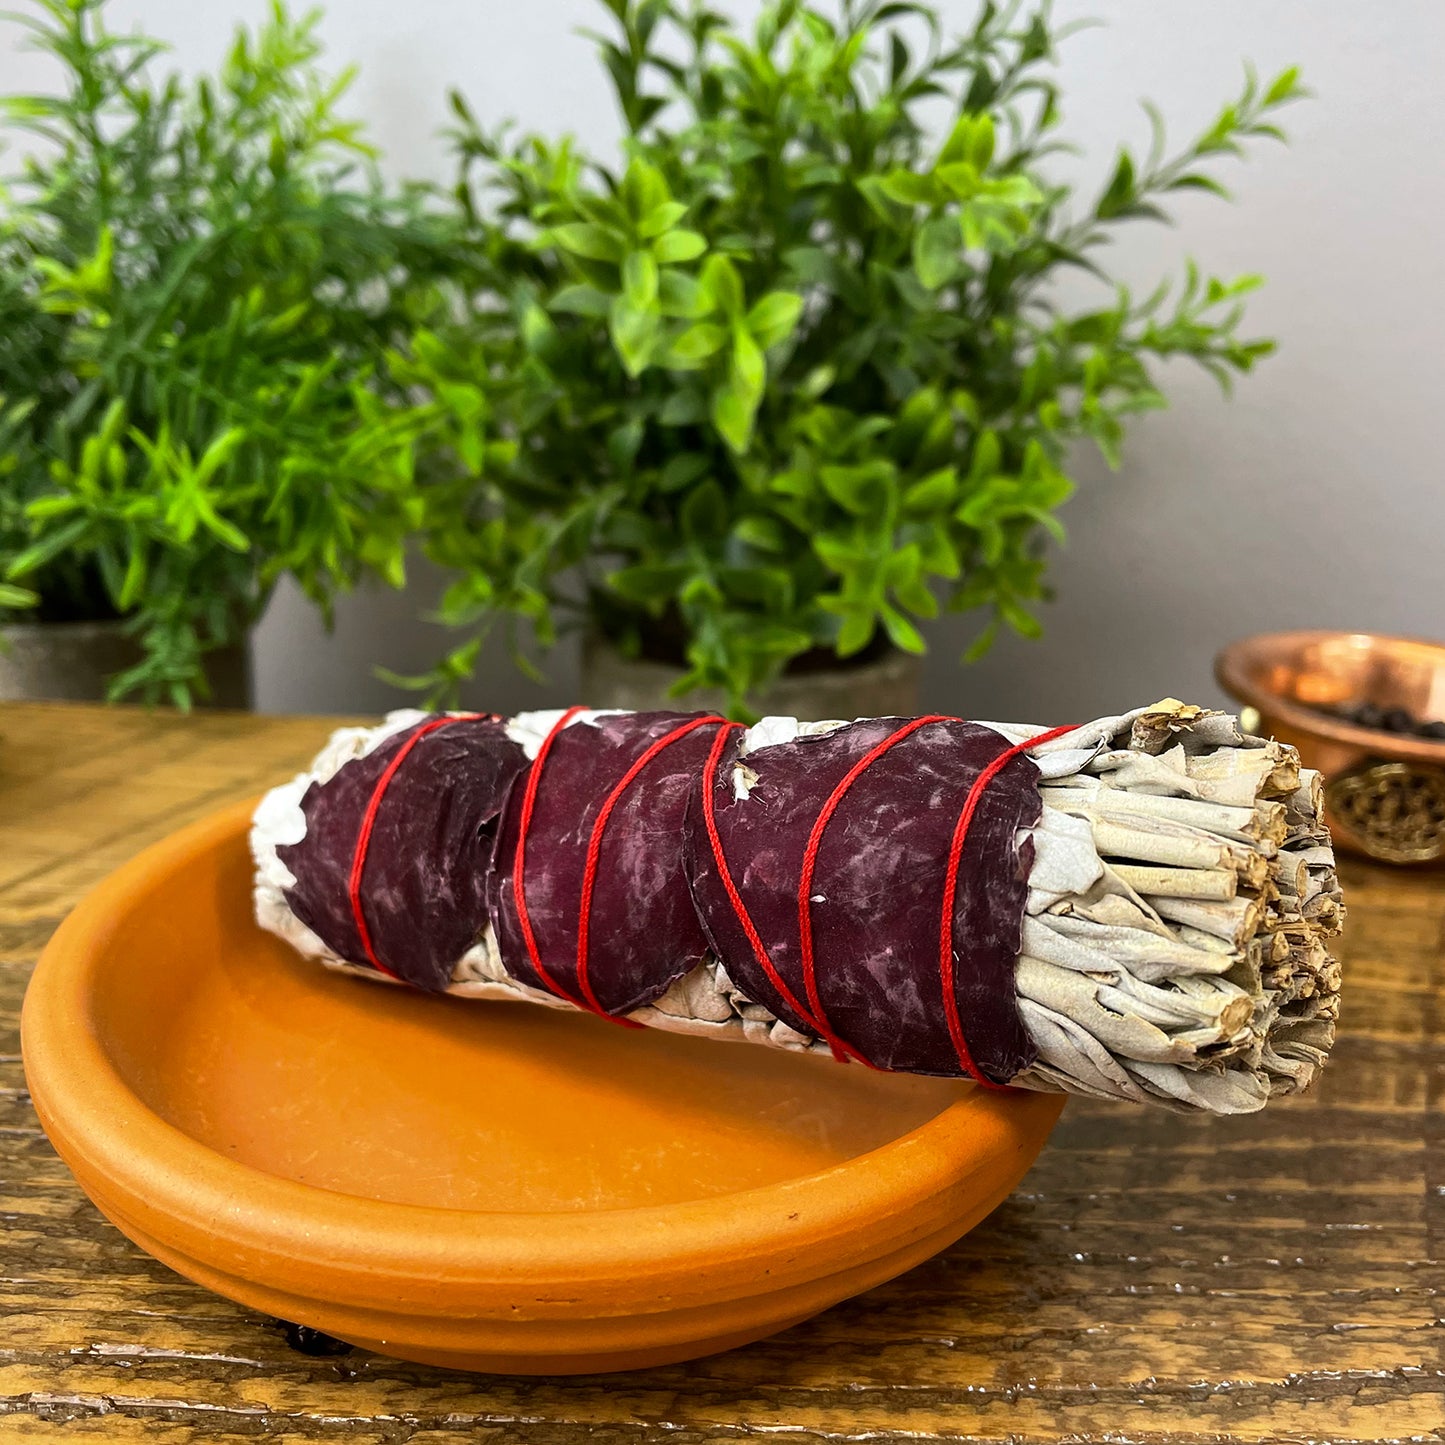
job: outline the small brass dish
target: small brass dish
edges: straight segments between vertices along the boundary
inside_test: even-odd
[[[1259,715],[1258,730],[1297,747],[1305,765],[1325,773],[1329,825],[1337,845],[1391,864],[1420,864],[1445,862],[1445,742],[1359,726],[1327,710],[1362,703],[1404,710],[1420,721],[1445,720],[1445,644],[1360,633],[1325,631],[1296,631],[1253,636],[1225,647],[1216,657],[1215,674],[1222,688]]]

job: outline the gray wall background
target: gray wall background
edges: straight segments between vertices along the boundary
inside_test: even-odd
[[[1144,419],[1132,433],[1121,472],[1082,459],[1080,492],[1065,512],[1071,542],[1053,561],[1058,601],[1047,609],[1042,642],[1005,641],[980,665],[957,665],[974,623],[950,618],[931,629],[925,705],[970,715],[1058,722],[1169,694],[1213,700],[1210,657],[1223,640],[1258,630],[1317,624],[1445,637],[1445,490],[1438,478],[1442,419],[1445,181],[1445,7],[1436,0],[1271,0],[1059,0],[1060,19],[1096,15],[1107,23],[1067,42],[1062,67],[1069,135],[1082,149],[1075,173],[1091,187],[1101,179],[1121,138],[1141,147],[1148,133],[1137,99],[1154,98],[1180,139],[1205,124],[1237,86],[1246,57],[1267,74],[1297,61],[1316,97],[1288,112],[1291,147],[1268,146],[1229,173],[1234,205],[1194,197],[1179,205],[1179,227],[1137,226],[1113,254],[1118,274],[1142,291],[1192,254],[1210,272],[1263,271],[1270,283],[1251,305],[1251,331],[1279,337],[1282,349],[1226,402],[1209,379],[1181,368],[1164,377],[1173,409]],[[442,177],[446,88],[460,86],[486,121],[514,115],[528,129],[578,132],[593,148],[611,147],[618,133],[600,71],[575,27],[607,18],[593,0],[330,0],[324,30],[333,67],[356,61],[363,70],[352,100],[397,170]],[[401,696],[371,675],[374,664],[419,671],[445,647],[445,634],[419,617],[435,594],[436,579],[418,574],[407,596],[367,592],[344,600],[331,636],[291,591],[279,593],[255,640],[259,706],[268,711],[350,712],[395,706]],[[236,21],[258,19],[265,0],[114,0],[113,24],[139,23],[172,43],[183,68],[214,63]],[[472,700],[498,709],[576,700],[576,653],[565,645],[550,657],[545,688],[523,681],[500,654],[486,664]],[[45,72],[7,33],[0,59],[0,90],[31,88]],[[944,0],[961,25],[975,12],[972,0]]]

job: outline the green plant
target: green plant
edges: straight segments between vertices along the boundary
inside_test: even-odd
[[[40,144],[3,198],[0,256],[0,607],[29,608],[42,619],[126,617],[144,648],[141,662],[114,680],[113,691],[186,703],[204,689],[204,654],[244,636],[281,576],[290,574],[321,608],[365,574],[402,584],[404,539],[420,522],[421,502],[410,469],[406,410],[396,408],[375,374],[386,347],[414,327],[434,275],[448,264],[447,230],[422,212],[417,195],[389,196],[371,174],[358,128],[336,113],[349,76],[331,82],[317,72],[316,14],[293,20],[279,4],[254,35],[240,30],[219,74],[190,83],[151,77],[159,44],[106,30],[103,0],[35,0],[29,13],[9,17],[65,68],[61,93],[7,98],[3,117]]]
[[[430,394],[422,423],[451,460],[433,492],[428,551],[459,574],[442,607],[445,620],[474,631],[432,677],[445,685],[471,670],[480,634],[500,618],[526,618],[550,642],[558,607],[581,613],[629,651],[687,659],[680,688],[724,686],[735,704],[818,648],[845,659],[881,645],[923,650],[917,623],[948,607],[989,609],[974,655],[1005,625],[1034,636],[1033,603],[1046,596],[1044,539],[1063,535],[1055,513],[1074,488],[1066,469],[1073,439],[1090,437],[1113,463],[1129,416],[1164,403],[1150,370],[1158,359],[1188,356],[1225,381],[1272,348],[1239,336],[1240,299],[1257,281],[1186,278],[1141,300],[1119,287],[1077,310],[1057,299],[1058,273],[1079,266],[1105,280],[1097,252],[1121,223],[1163,216],[1162,201],[1189,188],[1224,193],[1210,166],[1258,136],[1279,136],[1270,113],[1299,93],[1295,71],[1245,89],[1198,139],[1171,158],[1155,115],[1154,145],[1142,162],[1123,149],[1102,194],[1077,217],[1046,159],[1063,148],[1048,6],[984,5],[971,32],[949,43],[930,4],[844,0],[838,17],[793,0],[768,3],[748,39],[721,14],[668,0],[604,0],[616,31],[596,39],[626,125],[623,167],[583,158],[571,141],[484,134],[459,98],[460,197],[473,232],[479,301],[464,325],[419,331],[397,374]]]

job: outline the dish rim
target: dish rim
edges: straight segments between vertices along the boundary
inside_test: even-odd
[[[1232,697],[1304,734],[1347,745],[1380,757],[1445,764],[1445,742],[1363,727],[1267,690],[1250,677],[1246,660],[1266,645],[1288,651],[1315,643],[1344,642],[1360,638],[1372,646],[1382,643],[1397,648],[1417,649],[1434,654],[1445,668],[1445,642],[1349,629],[1296,629],[1250,635],[1224,646],[1216,656],[1214,666],[1215,681]]]
[[[817,1249],[833,1249],[833,1272],[892,1253],[947,1226],[979,1192],[968,1187],[973,1175],[1046,1139],[1064,1099],[1046,1094],[1001,1094],[960,1083],[961,1098],[899,1137],[826,1169],[746,1190],[676,1203],[578,1211],[484,1211],[378,1200],[292,1180],[228,1157],[165,1120],[133,1089],[103,1044],[94,1014],[94,983],[117,925],[155,885],[199,853],[227,846],[248,829],[255,798],[218,811],[151,845],[96,886],[65,920],[42,952],[22,1007],[22,1055],[32,1095],[48,1136],[87,1189],[146,1232],[208,1267],[236,1272],[239,1253],[256,1262],[304,1260],[328,1277],[327,1293],[336,1303],[368,1308],[439,1307],[466,1299],[475,1314],[479,1290],[525,1289],[531,1306],[538,1287],[566,1286],[573,1294],[559,1305],[605,1304],[607,1314],[727,1301],[817,1280]]]

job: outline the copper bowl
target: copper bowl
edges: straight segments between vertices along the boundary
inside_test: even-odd
[[[1358,633],[1323,631],[1296,631],[1253,636],[1225,647],[1216,657],[1215,674],[1224,690],[1259,714],[1258,730],[1297,747],[1305,765],[1325,774],[1328,820],[1336,844],[1385,862],[1422,864],[1445,860],[1445,742],[1357,726],[1322,709],[1369,702],[1385,708],[1400,707],[1420,721],[1445,720],[1445,644]]]

